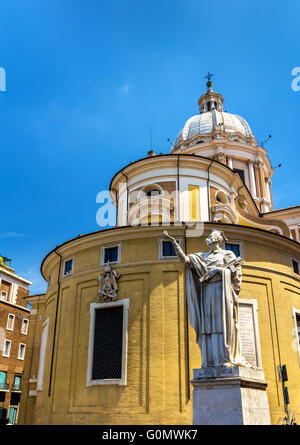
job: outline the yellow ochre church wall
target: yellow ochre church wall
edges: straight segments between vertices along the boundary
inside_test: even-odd
[[[74,256],[74,274],[61,280],[56,329],[54,355],[52,349],[57,301],[59,258],[53,259],[51,274],[51,284],[42,302],[33,302],[33,309],[37,310],[35,322],[31,323],[29,335],[34,348],[28,348],[19,418],[21,423],[33,424],[192,424],[192,389],[189,382],[192,378],[193,368],[201,368],[201,354],[195,340],[195,333],[189,324],[185,296],[185,280],[184,267],[178,259],[159,260],[159,239],[163,234],[164,227],[148,227],[138,231],[134,228],[108,232],[92,242],[88,236],[72,249],[72,241],[66,248],[66,256]],[[229,239],[242,240],[244,252],[243,280],[240,298],[257,299],[262,365],[268,384],[267,392],[269,401],[272,423],[277,423],[284,415],[284,408],[281,384],[278,380],[277,365],[287,364],[289,380],[290,407],[300,419],[300,370],[297,351],[294,346],[292,307],[300,309],[300,279],[292,273],[290,259],[292,252],[297,248],[291,240],[277,243],[278,237],[251,229],[234,227],[230,225],[208,224],[205,228],[205,235],[213,228],[222,228]],[[113,242],[121,242],[121,263],[113,266],[121,275],[118,281],[120,299],[129,298],[128,327],[127,386],[110,385],[86,386],[90,314],[90,304],[97,302],[98,278],[100,270],[101,246]],[[35,389],[35,383],[28,381],[38,374],[38,358],[42,324],[50,316],[50,321],[43,384],[43,390],[30,397],[28,392]],[[206,251],[205,236],[184,238],[185,230],[181,227],[171,227],[167,230],[178,237],[183,237],[183,246],[187,253]],[[52,362],[52,375],[50,397],[48,392]]]

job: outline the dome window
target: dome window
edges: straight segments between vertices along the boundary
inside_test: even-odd
[[[138,196],[138,200],[145,197],[146,196],[151,198],[152,197],[163,195],[163,189],[157,184],[150,184],[148,185],[143,187],[141,191],[139,192]]]
[[[233,171],[238,173],[243,181],[244,183],[245,181],[245,171],[240,169],[235,169],[234,167]]]
[[[210,111],[211,109],[211,102],[207,102],[207,110]]]
[[[151,189],[147,191],[146,194],[148,197],[157,196],[161,194],[161,191],[157,189]]]

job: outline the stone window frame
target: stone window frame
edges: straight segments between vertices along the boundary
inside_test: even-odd
[[[294,335],[296,336],[297,344],[297,352],[299,364],[299,368],[300,366],[300,335],[298,334],[297,323],[297,316],[299,316],[300,318],[300,309],[295,308],[297,307],[292,306],[292,315],[294,326]]]
[[[127,386],[127,365],[128,343],[128,314],[130,303],[130,299],[127,298],[113,302],[105,303],[90,303],[90,319],[89,342],[88,349],[87,372],[87,377],[86,386],[88,387],[100,385],[112,385]],[[117,306],[123,306],[123,323],[122,356],[122,375],[120,379],[97,379],[99,380],[92,379],[93,358],[94,352],[94,343],[95,321],[95,315],[97,309],[112,307],[116,307]]]
[[[14,330],[15,316],[14,314],[10,313],[9,312],[7,319],[6,330],[12,331]],[[10,329],[9,325],[9,321],[11,316],[12,318],[12,326]]]
[[[251,305],[252,307],[253,320],[254,330],[254,335],[256,348],[257,366],[257,367],[262,369],[262,359],[261,346],[259,330],[258,315],[258,303],[257,299],[239,298],[238,300],[238,304],[245,305]]]
[[[9,302],[8,292],[1,290],[1,296],[0,301],[4,301]],[[2,298],[3,294],[7,294],[6,295],[5,299]]]
[[[225,244],[234,244],[239,245],[240,255],[240,256],[242,260],[242,264],[243,264],[245,260],[244,253],[244,245],[243,240],[233,239],[229,238],[225,243],[223,243],[222,247],[225,251]]]
[[[19,343],[18,356],[18,360],[23,360],[25,359],[26,345],[26,344],[21,342]],[[23,352],[23,356],[20,356],[21,348],[22,350],[21,346],[24,346]]]
[[[8,357],[6,358],[10,357],[11,347],[11,342],[12,344],[11,340],[5,338],[3,342],[3,347],[2,356],[4,357]],[[9,350],[8,354],[4,354],[5,348],[5,343],[8,343],[9,345]]]
[[[291,267],[293,276],[298,277],[299,279],[300,275],[300,260],[297,258],[292,256],[290,257],[291,263]],[[294,272],[293,261],[297,262],[298,266],[298,271],[299,273]]]
[[[62,277],[63,279],[73,275],[74,273],[74,254],[73,256],[67,257],[63,262],[62,273]],[[70,261],[72,261],[72,267],[71,272],[67,273],[65,273],[65,264]]]
[[[21,334],[26,335],[28,335],[29,325],[29,318],[25,317],[24,317],[22,321],[21,330]],[[24,326],[26,326],[25,332],[24,330]],[[27,322],[28,323],[24,323],[25,319]]]
[[[163,237],[159,237],[158,240],[159,259],[161,262],[161,260],[165,260],[178,261],[179,259],[179,257],[177,255],[173,256],[164,256],[163,253],[163,242],[166,241],[171,241]],[[174,237],[177,242],[181,248],[182,250],[184,247],[183,237]]]
[[[105,244],[101,246],[100,261],[100,267],[102,267],[108,264],[104,262],[105,258],[105,249],[109,248],[118,247],[118,257],[117,261],[110,262],[109,264],[111,265],[120,264],[121,262],[122,246],[122,242],[117,242],[113,243]]]

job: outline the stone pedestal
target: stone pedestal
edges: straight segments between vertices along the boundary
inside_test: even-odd
[[[266,391],[267,383],[265,380],[263,371],[250,368],[236,366],[232,368],[217,367],[193,370],[193,379],[191,382],[193,386],[193,425],[270,425],[270,420],[269,405]]]

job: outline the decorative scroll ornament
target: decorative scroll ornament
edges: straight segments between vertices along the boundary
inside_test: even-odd
[[[117,279],[121,276],[117,271],[112,269],[108,261],[108,263],[104,268],[103,273],[100,273],[98,277],[99,285],[98,293],[100,302],[107,302],[116,301],[118,298],[118,290]]]

